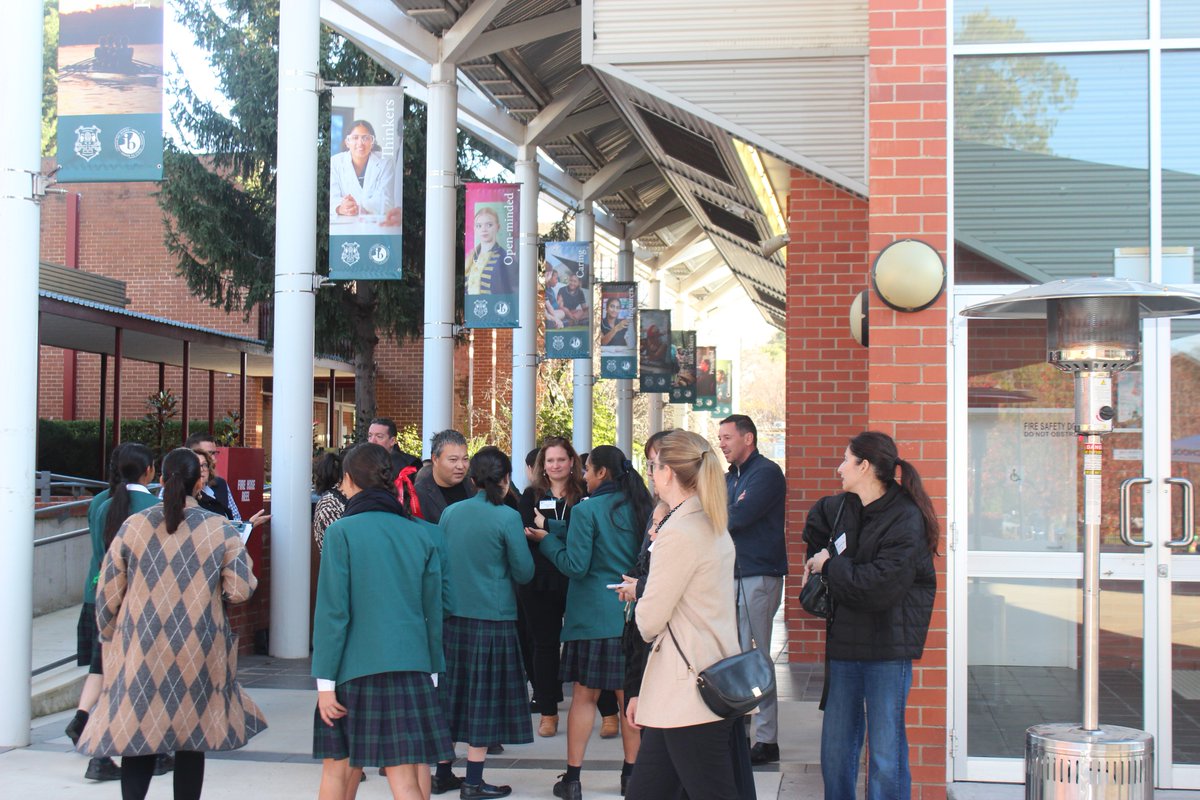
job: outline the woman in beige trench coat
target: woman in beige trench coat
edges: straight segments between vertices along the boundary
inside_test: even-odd
[[[93,756],[122,756],[122,798],[145,798],[157,754],[175,751],[174,797],[178,800],[199,799],[203,780],[204,752],[237,749],[268,726],[261,712],[236,681],[237,645],[223,605],[247,601],[256,587],[251,562],[237,530],[221,517],[201,509],[193,498],[201,478],[199,462],[194,452],[180,447],[165,456],[163,503],[131,516],[118,531],[102,563],[96,595],[97,624],[102,644],[104,682],[101,697],[84,730],[78,749]]]

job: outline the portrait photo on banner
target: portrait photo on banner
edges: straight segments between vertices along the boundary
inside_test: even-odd
[[[591,278],[591,242],[547,242],[545,246],[545,259],[543,267],[543,308],[545,324],[546,356],[550,358],[583,358],[591,356],[591,329],[593,298]]]
[[[694,410],[701,411],[710,411],[714,409],[717,401],[716,374],[716,348],[712,346],[697,346],[696,351],[696,373]]]
[[[663,393],[668,391],[672,382],[672,376],[678,367],[671,341],[671,311],[646,309],[639,312],[640,332],[639,344],[640,366],[640,387],[643,392]]]
[[[601,283],[600,306],[600,329],[601,377],[608,379],[626,379],[636,377],[637,353],[636,333],[637,329],[637,284],[629,282]]]
[[[519,186],[512,184],[486,183],[467,183],[466,187],[464,244],[465,248],[464,274],[465,322],[467,327],[487,328],[494,327],[516,327],[519,320],[518,296],[519,270],[516,236],[519,229]]]
[[[671,335],[672,348],[677,368],[674,374],[670,391],[670,403],[693,403],[696,396],[696,375],[697,369],[696,330],[672,330]]]

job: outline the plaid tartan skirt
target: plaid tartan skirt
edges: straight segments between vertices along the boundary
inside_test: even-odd
[[[559,674],[560,681],[576,682],[586,687],[604,690],[624,690],[625,660],[620,636],[606,639],[578,640],[564,642]]]
[[[454,760],[454,750],[439,707],[431,678],[428,673],[405,671],[372,674],[351,680],[336,687],[336,697],[348,712],[331,727],[324,723],[318,710],[314,711],[313,758],[349,759],[352,767],[434,763],[440,760]]]
[[[499,621],[452,617],[445,621],[443,640],[447,667],[445,686],[439,688],[452,740],[475,746],[489,746],[495,744],[525,744],[533,741],[528,691],[515,621]]]
[[[77,627],[77,666],[89,666],[89,674],[102,674],[101,645],[96,620],[95,604],[89,603],[83,603]]]

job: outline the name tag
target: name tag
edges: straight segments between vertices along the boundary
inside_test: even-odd
[[[544,499],[539,502],[538,510],[545,511],[554,511],[557,507],[556,501],[552,499]]]
[[[846,533],[842,533],[835,541],[834,544],[837,554],[840,555],[844,552],[847,546],[847,537]]]

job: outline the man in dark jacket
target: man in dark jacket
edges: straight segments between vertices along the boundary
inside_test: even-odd
[[[466,439],[459,431],[449,429],[435,434],[431,442],[432,463],[421,468],[414,482],[421,515],[427,521],[437,524],[445,508],[453,503],[467,499],[475,494],[475,489],[466,477],[469,464]]]
[[[382,446],[389,451],[392,461],[393,481],[403,468],[411,466],[421,467],[421,462],[419,458],[401,450],[397,443],[397,428],[393,420],[389,418],[376,418],[371,420],[368,430],[367,442]]]
[[[778,465],[764,457],[757,449],[757,431],[754,422],[747,415],[735,414],[723,419],[718,430],[718,444],[730,466],[727,476],[729,531],[735,544],[739,633],[743,646],[749,646],[750,639],[769,656],[773,621],[781,602],[784,577],[788,571],[784,523],[786,481]],[[760,704],[751,756],[752,764],[762,764],[779,761],[777,703],[774,698]]]

